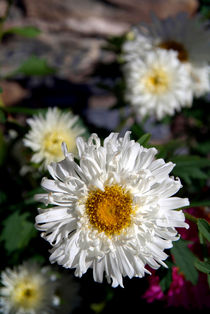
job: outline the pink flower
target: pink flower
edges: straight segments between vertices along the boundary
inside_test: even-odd
[[[143,297],[147,300],[148,303],[151,303],[155,301],[156,300],[160,300],[164,299],[164,293],[163,293],[159,284],[159,277],[154,275],[150,276],[152,277],[149,277],[150,286],[148,290],[146,292]]]
[[[179,272],[178,267],[174,266],[172,268],[172,281],[169,289],[166,294],[164,294],[159,284],[159,277],[155,274],[149,278],[149,288],[143,296],[149,304],[157,300],[164,301],[166,306],[171,307],[177,307],[189,309],[203,309],[210,308],[210,298],[208,285],[204,274],[200,274],[197,286],[192,285],[191,282],[185,280],[184,275]]]
[[[164,295],[160,285],[160,280],[156,271],[149,279],[149,287],[143,296],[149,304],[155,301],[155,300],[164,301],[166,306],[171,307],[181,307],[187,309],[198,309],[198,310],[210,308],[210,296],[209,289],[207,281],[207,277],[204,273],[199,273],[199,277],[197,285],[193,285],[190,281],[185,280],[184,274],[180,273],[178,267],[172,265],[172,281],[168,290]],[[190,241],[189,248],[198,256],[201,254],[197,228],[196,224],[189,221],[186,222],[190,225],[190,229],[186,231],[182,229],[179,230],[182,238],[186,240]],[[191,208],[186,211],[196,217],[204,218],[209,221],[208,213],[205,212],[204,208]]]

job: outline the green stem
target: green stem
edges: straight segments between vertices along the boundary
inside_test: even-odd
[[[186,212],[184,212],[184,214],[186,218],[187,219],[197,224],[198,219],[190,214]]]

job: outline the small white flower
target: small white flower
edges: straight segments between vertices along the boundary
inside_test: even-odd
[[[190,107],[192,104],[192,82],[188,70],[185,65],[181,64],[177,58],[176,52],[159,49],[157,50],[148,52],[145,57],[133,59],[125,65],[124,70],[127,88],[126,93],[126,100],[133,106],[135,111],[141,116],[150,115],[154,115],[157,119],[161,119],[167,115],[172,115],[183,107]]]
[[[171,162],[165,163],[163,159],[155,159],[156,148],[146,149],[138,143],[130,139],[130,132],[126,132],[125,137],[119,138],[117,133],[111,133],[104,141],[102,146],[97,134],[92,134],[87,143],[79,136],[77,143],[79,158],[79,163],[75,162],[72,154],[68,154],[64,145],[65,160],[51,164],[48,169],[53,179],[43,178],[42,187],[47,190],[47,193],[37,195],[36,199],[47,204],[57,205],[51,208],[39,209],[39,214],[36,218],[36,226],[38,230],[42,231],[42,235],[53,247],[51,251],[50,262],[56,262],[66,268],[76,268],[75,275],[81,277],[89,268],[93,268],[93,276],[95,281],[102,282],[104,274],[113,287],[123,286],[122,276],[142,277],[148,272],[146,265],[156,269],[161,265],[167,266],[163,261],[168,257],[164,250],[172,247],[172,241],[178,239],[176,227],[188,227],[183,212],[177,209],[189,204],[189,200],[171,196],[181,188],[180,180],[168,176],[175,165]]]
[[[145,54],[156,49],[160,49],[176,51],[179,61],[185,64],[189,64],[188,68],[192,78],[193,83],[192,86],[194,94],[196,97],[204,95],[205,93],[209,91],[209,78],[207,74],[208,70],[208,64],[210,60],[210,32],[203,21],[202,23],[200,16],[189,17],[187,14],[181,13],[175,16],[164,19],[159,19],[155,16],[152,16],[151,23],[142,23],[134,27],[132,31],[133,37],[126,41],[123,46],[123,57],[125,61],[129,61]],[[202,78],[197,80],[196,77],[200,76],[201,74]]]
[[[13,269],[9,269],[9,268],[2,272],[1,277],[1,282],[3,286],[0,290],[0,312],[7,314],[39,314],[41,313],[46,314],[53,313],[52,308],[54,292],[54,284],[51,280],[47,268],[40,268],[37,264],[29,262],[18,266]]]
[[[69,150],[74,153],[76,152],[76,137],[84,133],[86,131],[78,125],[78,116],[74,116],[70,111],[65,113],[56,108],[49,108],[47,111],[45,116],[41,114],[36,115],[32,118],[28,119],[27,122],[31,128],[29,132],[26,135],[24,141],[24,145],[32,149],[33,153],[31,161],[38,164],[42,163],[45,168],[53,161],[59,161],[63,158],[63,154],[61,148],[62,141],[66,143]]]

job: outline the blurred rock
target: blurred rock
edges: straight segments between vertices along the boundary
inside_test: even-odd
[[[5,25],[5,29],[16,26],[23,26],[32,25],[37,27],[41,30],[41,34],[35,38],[26,38],[16,35],[6,37],[1,45],[0,56],[0,73],[2,77],[14,72],[23,62],[33,55],[46,59],[49,65],[57,69],[55,76],[60,80],[65,80],[74,84],[82,84],[88,86],[88,89],[93,90],[93,94],[98,81],[100,81],[101,69],[96,73],[96,68],[100,65],[106,65],[103,69],[108,78],[111,70],[112,76],[117,75],[115,67],[107,70],[107,66],[114,61],[116,57],[114,53],[103,49],[108,37],[114,35],[120,35],[129,30],[132,25],[141,21],[149,21],[151,12],[155,13],[160,17],[166,17],[182,11],[188,12],[191,16],[195,13],[198,6],[198,0],[150,0],[146,1],[140,0],[46,0],[39,1],[23,0],[17,0],[11,10]],[[9,82],[4,88],[5,90],[3,97],[6,104],[11,105],[19,101],[26,96],[26,91],[17,84]],[[92,111],[97,108],[97,100],[99,108],[106,108],[111,101],[107,101],[107,94],[104,92],[100,99],[90,98],[90,106]],[[5,10],[5,0],[0,0],[0,16]],[[31,80],[28,80],[26,88],[30,89]],[[43,78],[36,78],[40,81],[40,85],[43,84]],[[22,78],[18,75],[17,80]]]
[[[185,11],[191,14],[195,13],[198,6],[197,0],[152,0],[148,1],[138,0],[109,0],[105,1],[95,0],[44,0],[40,1],[22,0],[22,7],[18,3],[13,8],[6,24],[6,28],[13,26],[20,26],[33,25],[38,27],[42,32],[38,38],[34,39],[23,38],[19,36],[8,38],[1,48],[0,60],[3,72],[12,71],[18,67],[21,61],[26,60],[29,56],[33,54],[47,59],[51,65],[58,69],[57,76],[76,82],[84,82],[86,78],[92,74],[95,65],[99,62],[104,63],[109,62],[115,58],[114,54],[101,48],[106,44],[106,38],[111,35],[120,35],[127,31],[132,24],[142,21],[148,20],[152,11],[161,17],[165,17],[169,15],[175,14],[180,11]],[[19,13],[22,9],[22,15]]]
[[[9,81],[0,81],[0,85],[3,90],[2,96],[3,102],[6,106],[10,106],[14,105],[20,101],[21,100],[29,95],[29,91],[28,91],[20,86],[17,82]]]
[[[39,1],[23,0],[26,10],[27,16],[46,21],[47,23],[60,24],[61,27],[66,27],[73,31],[80,32],[84,34],[105,34],[110,35],[122,33],[132,24],[141,21],[148,21],[150,18],[150,13],[153,12],[160,17],[165,17],[176,14],[177,12],[184,11],[190,14],[194,13],[198,7],[198,0],[146,0],[109,0],[105,1],[95,0],[61,0],[49,0]]]

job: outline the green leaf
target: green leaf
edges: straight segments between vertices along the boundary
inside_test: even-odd
[[[9,29],[6,30],[3,35],[8,34],[15,34],[20,35],[26,37],[33,38],[39,35],[42,32],[39,29],[33,26],[26,26],[22,27],[13,27]]]
[[[161,288],[163,292],[166,292],[170,287],[172,280],[172,268],[169,268],[165,276],[161,279],[159,283]]]
[[[185,183],[191,184],[192,182],[191,178],[192,179],[198,179],[202,180],[202,179],[206,180],[208,177],[208,175],[202,170],[198,168],[190,166],[186,166],[182,167],[180,166],[176,166],[173,170],[174,177],[175,176],[177,176],[184,179],[187,182]]]
[[[4,92],[3,91],[2,87],[0,87],[0,93]]]
[[[171,158],[171,161],[176,164],[177,167],[195,167],[197,168],[210,167],[210,159],[204,158],[198,156],[180,155],[179,156],[175,156]]]
[[[185,275],[186,280],[189,280],[192,284],[196,285],[196,284],[198,280],[198,272],[195,267],[194,265],[196,258],[195,256],[188,247],[188,242],[181,239],[179,241],[175,242],[173,247],[171,250],[171,252],[174,257],[176,264],[179,268],[181,272]]]
[[[139,144],[144,146],[147,145],[147,144],[151,137],[151,134],[147,133],[145,134],[138,139],[140,140],[137,141]]]
[[[184,146],[185,144],[182,140],[178,139],[174,140],[172,140],[166,143],[163,144],[165,145],[155,145],[155,146],[158,150],[157,158],[164,158],[162,159],[170,158],[171,161],[171,156],[173,155],[175,150],[179,148]]]
[[[138,124],[134,123],[131,128],[132,135],[134,135],[137,139],[144,135],[145,132],[144,131],[142,127]]]
[[[20,73],[25,75],[28,76],[42,76],[49,75],[55,73],[55,69],[54,69],[48,65],[46,60],[44,59],[39,58],[35,56],[32,56],[20,65],[20,66],[12,75]]]
[[[7,253],[11,253],[17,250],[22,249],[27,246],[32,237],[36,236],[36,229],[34,228],[34,224],[27,220],[28,216],[28,213],[20,214],[16,211],[15,213],[11,215],[3,222],[3,227],[4,225],[0,239],[1,240],[5,242],[5,249],[9,252]]]
[[[0,123],[1,123],[3,124],[7,121],[6,116],[3,110],[0,108]]]
[[[210,167],[210,159],[198,157],[199,156],[185,156],[181,155],[183,156],[173,156],[170,160],[176,164],[176,166],[173,170],[174,177],[175,176],[177,176],[181,178],[186,181],[187,184],[191,185],[192,183],[192,179],[206,180],[208,177],[208,175],[205,170],[201,169],[203,168]]]
[[[210,274],[210,261],[205,261],[203,262],[199,260],[196,260],[195,263],[195,267],[200,271],[207,274]]]
[[[210,241],[210,225],[205,219],[199,218],[197,224],[199,232],[209,241]]]

